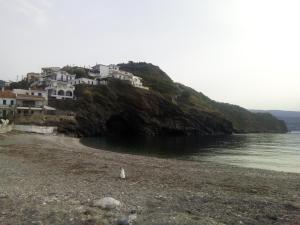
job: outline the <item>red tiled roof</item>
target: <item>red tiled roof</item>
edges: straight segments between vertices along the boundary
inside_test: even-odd
[[[15,92],[14,94],[12,91],[6,90],[2,91],[0,89],[0,98],[16,98]]]

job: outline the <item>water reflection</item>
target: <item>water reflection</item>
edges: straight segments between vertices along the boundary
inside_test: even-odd
[[[95,138],[85,138],[81,139],[81,143],[90,147],[103,149],[111,151],[130,153],[137,154],[156,156],[165,157],[183,157],[197,154],[200,152],[210,151],[211,148],[216,148],[219,146],[235,148],[242,148],[246,142],[247,136],[240,136],[237,135],[233,136],[204,137],[197,137],[193,136],[187,137],[176,137],[154,138],[153,137],[134,139],[130,139],[117,137]]]
[[[81,139],[82,144],[92,147],[112,151],[155,156],[198,161],[210,161],[241,166],[292,172],[300,172],[300,133],[290,133],[288,134],[248,134],[227,136],[209,137],[181,137],[128,139],[112,137],[102,138],[85,138]]]

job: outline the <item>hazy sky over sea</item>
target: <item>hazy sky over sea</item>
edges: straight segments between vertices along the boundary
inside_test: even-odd
[[[0,79],[13,80],[32,71],[39,72],[42,66],[63,66],[67,64],[92,65],[96,62],[106,64],[133,61],[146,61],[158,65],[170,75],[174,80],[188,85],[218,101],[228,102],[255,109],[273,109],[300,110],[300,4],[299,0],[150,0],[0,0]]]

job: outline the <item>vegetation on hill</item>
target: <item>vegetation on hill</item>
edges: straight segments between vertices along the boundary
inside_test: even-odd
[[[76,79],[79,78],[87,78],[92,79],[92,78],[88,73],[88,69],[82,67],[74,66],[66,66],[62,68],[62,70],[68,72],[70,74],[76,75]]]
[[[12,89],[29,89],[31,84],[31,83],[26,80],[28,79],[24,79],[18,82],[14,82],[10,84],[9,88]]]
[[[122,70],[133,73],[133,74],[142,78],[143,80],[143,84],[148,87],[152,90],[156,91],[162,94],[166,97],[170,97],[174,95],[178,92],[178,89],[176,85],[168,75],[157,66],[143,62],[141,62],[135,63],[131,61],[126,64],[119,64],[121,70]]]
[[[287,126],[289,131],[300,131],[300,112],[295,111],[291,111],[273,110],[266,110],[268,111],[260,110],[252,110],[253,112],[268,113],[272,114],[274,116],[279,119],[284,121],[285,122]]]
[[[142,62],[138,63],[130,62],[127,64],[120,64],[121,69],[125,70],[143,78],[144,83],[150,86],[152,90],[156,91],[168,98],[171,98],[173,103],[178,105],[183,110],[187,112],[194,110],[217,114],[230,121],[233,125],[235,132],[286,132],[287,130],[285,123],[277,119],[269,113],[253,113],[241,107],[229,104],[216,102],[210,99],[203,94],[181,84],[173,82],[167,74],[166,74],[157,67],[147,63]]]
[[[114,80],[107,86],[103,85],[97,86],[91,86],[79,85],[76,89],[76,93],[79,103],[76,108],[77,114],[76,118],[80,128],[81,135],[98,135],[107,134],[130,135],[146,135],[150,136],[163,135],[183,135],[194,134],[205,135],[228,134],[232,133],[233,129],[231,123],[217,114],[196,110],[188,112],[184,111],[176,104],[166,98],[158,92],[145,90],[134,87],[122,81]]]

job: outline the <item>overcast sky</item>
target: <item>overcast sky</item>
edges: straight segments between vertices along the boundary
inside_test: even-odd
[[[131,61],[145,61],[158,65],[171,76],[174,81],[183,83],[205,94],[214,100],[236,104],[253,109],[273,109],[300,110],[300,1],[294,0],[140,0],[0,0],[0,79],[15,80],[28,72],[39,72],[42,66],[63,66],[67,64],[85,65],[117,63]]]

